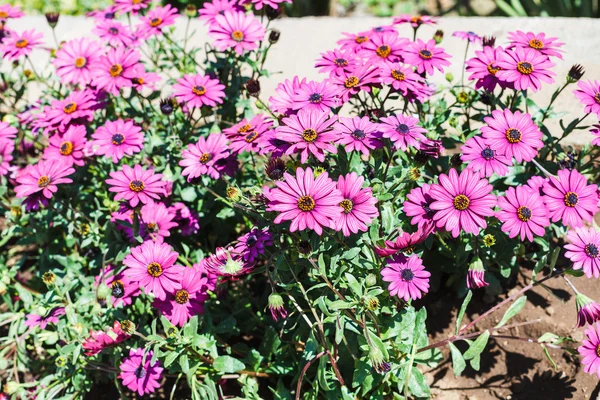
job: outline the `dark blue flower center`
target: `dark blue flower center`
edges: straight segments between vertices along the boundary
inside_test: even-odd
[[[141,366],[137,368],[135,372],[135,376],[139,379],[141,379],[145,377],[146,375],[146,371],[144,367]]]
[[[310,95],[309,98],[310,103],[314,104],[318,104],[322,102],[323,97],[321,94],[317,93],[314,93]]]
[[[351,134],[352,137],[357,140],[361,140],[365,138],[366,137],[366,133],[362,130],[358,129],[355,129]]]
[[[414,274],[412,270],[408,268],[401,270],[401,272],[400,274],[403,281],[409,282],[413,280],[414,276]]]
[[[117,298],[121,298],[124,296],[125,292],[124,286],[122,282],[120,281],[115,281],[111,286],[111,290],[112,296]]]
[[[125,136],[119,133],[115,133],[117,134],[112,135],[111,140],[112,144],[116,145],[120,145],[123,144],[125,138],[123,137]]]
[[[256,235],[252,234],[250,234],[247,239],[246,242],[247,247],[252,247],[256,245],[258,241],[258,239]]]
[[[595,244],[591,243],[588,243],[585,247],[585,252],[589,257],[593,258],[597,258],[599,254],[600,253],[598,248]]]
[[[410,130],[409,126],[406,124],[402,123],[398,125],[396,129],[397,132],[403,134],[407,134]]]
[[[494,152],[490,147],[486,147],[486,148],[482,150],[481,155],[488,161],[494,159]]]

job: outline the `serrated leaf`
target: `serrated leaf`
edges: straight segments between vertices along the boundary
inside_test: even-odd
[[[453,369],[455,376],[460,376],[466,367],[466,363],[461,352],[453,343],[449,343],[449,346],[452,359],[452,363]]]
[[[218,371],[224,373],[234,373],[238,371],[243,370],[246,366],[240,361],[230,356],[219,356],[214,360],[213,364],[213,368]]]
[[[521,310],[524,306],[527,300],[527,296],[523,296],[521,297],[515,301],[513,303],[505,313],[501,320],[496,326],[496,328],[498,328],[502,326],[509,320],[521,311]]]
[[[462,304],[459,312],[457,316],[456,325],[456,330],[455,334],[457,334],[458,335],[460,328],[461,323],[466,311],[466,309],[471,300],[472,296],[472,292],[473,291],[469,290]]]

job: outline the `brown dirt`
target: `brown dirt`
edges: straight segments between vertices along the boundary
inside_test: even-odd
[[[425,371],[432,389],[432,398],[448,400],[476,400],[499,399],[525,400],[584,399],[600,400],[600,384],[597,377],[584,373],[578,357],[574,357],[560,349],[548,349],[557,366],[556,372],[537,343],[501,338],[491,339],[481,357],[481,367],[479,373],[468,366],[460,377],[454,377],[447,347],[443,349],[445,361],[436,368]],[[563,278],[559,277],[550,280],[546,286],[553,292],[539,286],[526,293],[528,301],[523,309],[509,324],[540,319],[539,323],[497,332],[502,335],[536,339],[546,332],[552,332],[561,336],[570,336],[578,342],[582,340],[584,328],[574,329],[576,318],[575,296],[571,292]],[[454,294],[448,293],[427,306],[430,338],[434,342],[453,336],[457,311],[463,301],[456,299]],[[467,310],[463,324],[472,320],[495,304],[486,304],[484,296],[476,291]],[[598,280],[583,278],[570,278],[580,291],[599,301]],[[495,312],[477,324],[477,330],[482,330],[495,326],[508,306]],[[524,271],[517,279],[515,286],[507,293],[512,294],[529,283],[530,271]],[[456,343],[463,353],[467,347],[465,341]],[[572,343],[572,347],[577,348],[580,343]]]

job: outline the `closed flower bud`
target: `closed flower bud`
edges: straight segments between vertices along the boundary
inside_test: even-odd
[[[274,292],[268,297],[268,307],[272,317],[274,321],[278,321],[280,319],[285,319],[288,313],[284,306],[284,302],[282,296]]]
[[[226,190],[226,195],[228,199],[233,201],[234,202],[239,202],[242,198],[240,191],[238,188],[232,186],[228,186]]]
[[[373,368],[377,373],[382,374],[389,372],[391,368],[389,363],[385,361],[383,353],[379,349],[375,347],[371,347],[369,353],[369,358],[371,362]]]
[[[494,246],[496,242],[495,236],[491,234],[486,234],[483,238],[483,242],[484,246],[489,248],[490,247]]]
[[[62,368],[67,365],[67,361],[64,357],[60,356],[55,359],[55,364],[58,368]]]
[[[282,12],[278,7],[276,7],[266,6],[266,14],[267,18],[271,21],[276,19],[281,16]]]
[[[456,96],[458,102],[463,104],[468,102],[469,98],[469,97],[468,93],[464,92],[459,92]]]
[[[444,37],[444,32],[441,30],[437,30],[434,35],[433,39],[435,40],[436,44],[440,44],[442,41]]]
[[[12,381],[8,381],[3,387],[3,392],[6,394],[11,395],[16,393],[19,389],[21,385],[19,383]]]
[[[12,216],[16,218],[19,218],[22,214],[22,210],[20,206],[12,206],[10,210]]]
[[[33,71],[29,69],[26,69],[23,71],[23,75],[27,78],[31,78],[33,75]]]
[[[454,128],[456,128],[458,126],[458,122],[459,122],[457,117],[453,116],[448,119],[448,121],[449,125]]]
[[[592,324],[600,319],[600,305],[588,297],[581,293],[577,292],[576,295],[577,319],[577,327],[582,327],[586,325],[586,323],[591,325]]]
[[[56,277],[54,273],[50,271],[46,272],[45,272],[42,277],[43,282],[47,285],[51,285],[54,284],[55,280]]]
[[[196,16],[197,14],[197,7],[193,4],[188,4],[185,9],[185,14],[190,18],[192,18]]]
[[[286,171],[286,166],[284,161],[280,158],[271,158],[266,166],[265,171],[268,177],[272,180],[279,180],[283,178],[283,175]]]
[[[109,295],[110,295],[111,291],[111,290],[106,284],[102,283],[102,284],[98,286],[97,295],[98,300],[106,300]]]
[[[567,76],[567,82],[571,83],[575,83],[581,79],[585,72],[582,66],[578,64],[574,64],[570,69]]]
[[[175,99],[171,98],[167,98],[165,99],[161,99],[159,103],[160,109],[162,114],[167,115],[169,115],[173,113],[173,112],[177,107],[177,103]]]
[[[167,337],[169,337],[171,338],[176,336],[178,331],[177,330],[175,327],[169,327],[166,332]]]
[[[369,287],[373,286],[377,284],[377,278],[375,274],[369,273],[365,279],[366,286]]]
[[[246,90],[247,90],[249,95],[251,96],[258,97],[261,91],[260,83],[258,80],[254,79],[250,79],[246,81],[245,86]]]
[[[484,36],[482,39],[482,46],[485,47],[494,47],[496,38],[493,36]]]
[[[475,258],[473,262],[470,264],[466,280],[468,289],[481,288],[489,285],[484,278],[485,274],[485,270],[483,266],[483,262],[479,258]]]
[[[379,300],[375,297],[370,297],[365,300],[365,306],[368,310],[373,311],[377,310],[378,309],[380,305]]]
[[[314,177],[316,178],[326,172],[325,168],[321,166],[319,166],[314,169]]]
[[[447,74],[446,72],[445,78],[448,82],[452,82],[454,79],[454,75],[452,73],[448,72]]]
[[[571,171],[576,168],[577,164],[576,158],[577,154],[570,151],[566,152],[568,153],[563,153],[559,155],[558,159],[559,159],[558,163],[561,169],[566,169],[570,171]]]
[[[410,169],[408,173],[408,178],[413,181],[418,181],[421,177],[421,170],[418,168],[413,167],[413,168]]]
[[[278,42],[281,34],[279,30],[274,29],[270,32],[269,36],[268,41],[269,39],[269,43],[274,44]]]
[[[460,154],[454,154],[450,159],[450,165],[454,168],[459,168],[463,163],[462,159]]]
[[[45,14],[46,19],[50,27],[53,29],[55,28],[58,22],[60,14],[56,12],[49,12]]]
[[[297,246],[298,248],[299,253],[305,255],[310,255],[312,252],[312,248],[309,242],[307,241],[300,241]]]
[[[135,326],[133,322],[129,320],[122,320],[124,321],[120,321],[121,330],[125,333],[129,335],[131,335],[136,331]]]

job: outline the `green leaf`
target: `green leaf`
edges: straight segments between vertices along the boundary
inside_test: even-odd
[[[521,310],[524,306],[527,300],[527,296],[523,296],[521,297],[515,301],[513,303],[505,313],[501,320],[496,326],[496,328],[498,328],[504,325],[510,319],[520,312]]]
[[[342,300],[337,300],[330,303],[329,304],[328,308],[331,310],[347,309],[352,308],[354,307],[355,303]]]
[[[462,304],[456,320],[456,332],[454,332],[458,335],[460,328],[461,323],[466,311],[466,309],[472,297],[472,292],[473,291],[469,290]]]
[[[218,371],[224,373],[234,373],[238,371],[242,370],[246,367],[242,362],[232,357],[228,356],[219,356],[214,360],[213,367]]]
[[[179,358],[179,363],[181,367],[182,372],[186,374],[188,373],[190,369],[189,366],[189,360],[187,354],[182,354]]]
[[[561,249],[560,247],[555,247],[550,257],[550,263],[549,261],[550,270],[552,271],[554,268],[558,259]]]
[[[413,368],[411,372],[412,372],[408,382],[408,387],[411,392],[415,397],[422,398],[430,398],[430,389],[423,374],[416,368]]]
[[[544,354],[553,367],[556,372],[558,369],[557,365],[552,358],[549,353],[546,345],[542,344],[541,343],[541,347],[542,349]]]
[[[165,358],[164,363],[164,367],[167,368],[176,360],[179,355],[179,351],[170,351]]]
[[[479,336],[470,346],[463,356],[465,360],[469,360],[479,356],[485,348],[491,333],[487,330]]]
[[[345,273],[345,276],[348,283],[348,285],[355,295],[360,296],[362,296],[362,289],[361,285],[352,274],[348,273]]]
[[[181,191],[181,198],[185,201],[189,202],[193,202],[197,197],[197,195],[195,187],[187,187]]]
[[[546,266],[547,262],[547,256],[545,253],[538,261],[534,267],[534,269],[532,275],[532,281],[535,281],[535,279],[538,273]]]
[[[455,376],[460,376],[466,367],[466,363],[461,352],[453,343],[449,343],[449,346],[452,358],[452,363],[453,369]]]
[[[31,305],[33,302],[33,297],[31,293],[31,292],[24,288],[21,284],[17,283],[15,283],[15,287],[18,293],[20,298],[23,302],[23,303],[27,305]]]

